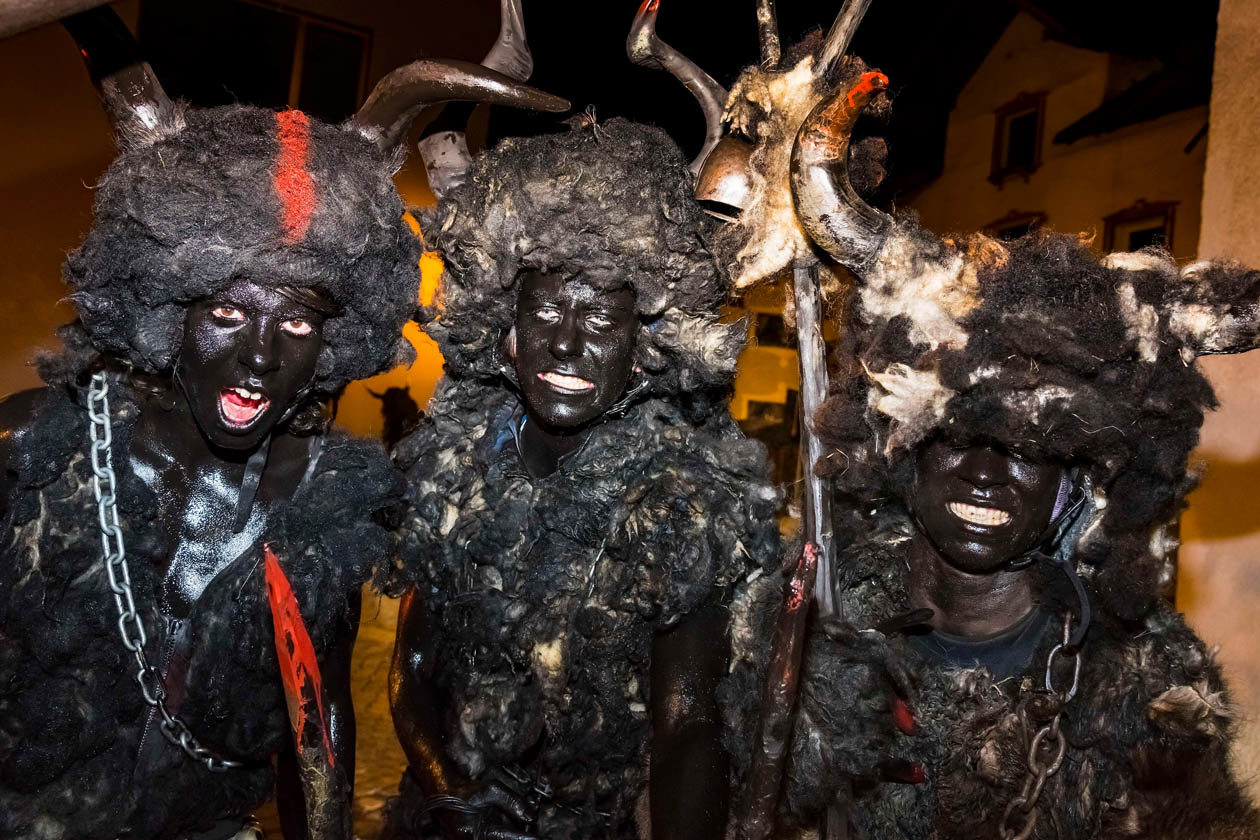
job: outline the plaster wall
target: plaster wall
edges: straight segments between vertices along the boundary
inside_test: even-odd
[[[1216,644],[1242,718],[1236,765],[1260,801],[1260,650],[1256,635],[1256,606],[1260,598],[1260,426],[1260,354],[1207,358],[1202,362],[1217,391],[1222,407],[1206,419],[1197,455],[1207,471],[1182,520],[1181,574],[1178,600],[1194,627],[1211,644]],[[1260,82],[1254,70],[1260,65],[1260,5],[1251,0],[1221,0],[1219,14],[1202,210],[1203,226],[1198,248],[1203,257],[1236,259],[1260,267],[1260,170],[1256,151],[1260,146]]]
[[[1046,38],[1043,26],[1024,13],[1016,17],[959,96],[949,121],[943,174],[909,201],[929,228],[941,232],[978,230],[1012,213],[1045,213],[1047,226],[1060,231],[1095,233],[1102,247],[1103,217],[1143,200],[1176,202],[1172,250],[1180,260],[1192,259],[1198,243],[1201,184],[1206,148],[1201,140],[1187,153],[1185,148],[1207,122],[1207,107],[1189,109],[1097,137],[1085,138],[1069,145],[1053,143],[1054,135],[1102,103],[1109,79],[1109,56],[1077,48]],[[1022,93],[1047,93],[1041,167],[1027,177],[1013,176],[998,186],[989,181],[996,110]]]

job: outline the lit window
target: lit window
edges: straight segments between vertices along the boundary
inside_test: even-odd
[[[1015,175],[1029,175],[1039,167],[1041,162],[1041,139],[1044,127],[1045,93],[1023,94],[995,111],[995,124],[990,181],[999,185],[1008,177]]]
[[[1150,246],[1172,250],[1176,202],[1148,202],[1140,199],[1136,204],[1105,217],[1103,247],[1106,252],[1121,251],[1137,251]]]

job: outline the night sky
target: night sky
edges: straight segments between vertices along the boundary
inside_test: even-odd
[[[1181,8],[1177,17],[1157,13],[1151,3],[1131,0],[874,0],[851,50],[890,76],[894,101],[891,123],[872,128],[889,139],[891,175],[878,199],[885,203],[903,199],[938,174],[942,165],[947,117],[960,90],[1018,11],[1030,13],[1047,26],[1048,36],[1085,47],[1163,59],[1189,82],[1178,90],[1158,89],[1155,95],[1184,107],[1208,101],[1216,2],[1208,0]],[[667,73],[633,66],[625,56],[624,41],[640,0],[524,0],[525,25],[536,62],[531,84],[569,99],[578,112],[592,105],[599,119],[622,116],[659,125],[671,134],[689,156],[699,150],[704,134],[703,116],[691,95]],[[661,0],[657,34],[729,88],[743,67],[759,59],[754,0]],[[416,54],[480,59],[498,27],[496,0],[425,0],[410,10],[434,25],[417,32]],[[264,60],[262,44],[245,56],[223,57],[221,43],[196,43],[204,28],[195,16],[214,14],[215,1],[176,6],[171,0],[146,0],[142,9],[175,9],[188,20],[175,49],[167,55],[151,55],[159,75],[177,93],[205,105],[178,84],[181,71],[248,77],[250,63]],[[818,28],[826,31],[842,4],[837,0],[780,0],[776,6],[784,48]],[[490,138],[556,130],[558,118],[500,108],[490,116]],[[454,106],[437,127],[462,127],[471,108]],[[223,92],[232,84],[203,78],[202,89],[217,84]],[[278,100],[253,103],[277,108],[284,104],[282,90]],[[143,12],[140,36],[145,39]]]

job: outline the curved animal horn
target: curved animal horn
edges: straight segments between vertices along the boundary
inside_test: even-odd
[[[482,66],[503,74],[518,81],[524,82],[532,75],[533,59],[525,35],[521,0],[501,0],[501,14],[499,35],[490,50],[481,61]]]
[[[822,49],[816,71],[820,77],[826,76],[838,60],[846,53],[856,31],[871,4],[871,0],[847,0],[828,33]]]
[[[655,26],[660,0],[643,0],[632,24],[626,43],[627,55],[633,63],[640,66],[669,71],[698,99],[706,120],[706,141],[700,152],[690,165],[691,173],[696,174],[707,157],[723,136],[722,115],[728,92],[697,65],[658,37]]]
[[[184,128],[180,109],[168,98],[150,65],[143,59],[135,39],[114,10],[105,6],[74,14],[63,19],[61,23],[78,44],[91,78],[121,146],[143,145]]]
[[[507,76],[471,62],[449,59],[423,59],[393,70],[378,83],[353,119],[362,130],[386,146],[394,146],[402,140],[413,119],[425,106],[451,100],[469,100],[553,112],[563,112],[570,107],[568,101],[519,83]]]
[[[776,11],[775,0],[757,0],[757,17],[761,50],[761,68],[767,70],[777,69],[781,58],[781,44]]]
[[[892,221],[888,215],[869,206],[852,187],[848,173],[848,155],[851,132],[865,104],[888,85],[888,78],[881,72],[866,72],[852,85],[833,94],[816,105],[802,125],[796,137],[791,159],[791,183],[798,219],[812,240],[840,263],[860,274],[865,269],[883,244]]]
[[[468,146],[466,132],[462,130],[446,130],[433,133],[419,141],[417,148],[425,168],[429,187],[439,199],[465,182],[467,173],[472,164],[472,155]],[[525,35],[521,0],[500,0],[500,29],[496,40],[481,62],[482,66],[522,83],[533,73],[533,59]]]

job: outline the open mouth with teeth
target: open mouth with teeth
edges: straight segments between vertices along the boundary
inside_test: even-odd
[[[968,523],[984,526],[1001,526],[1007,524],[1011,519],[1011,514],[999,509],[956,502],[950,502],[947,506],[948,510],[956,517]]]
[[[591,390],[595,387],[593,383],[580,377],[552,372],[538,373],[538,378],[556,390],[565,393],[581,393]]]
[[[230,427],[241,429],[249,427],[265,412],[270,402],[264,394],[242,387],[227,387],[219,393],[219,408],[222,417]]]

